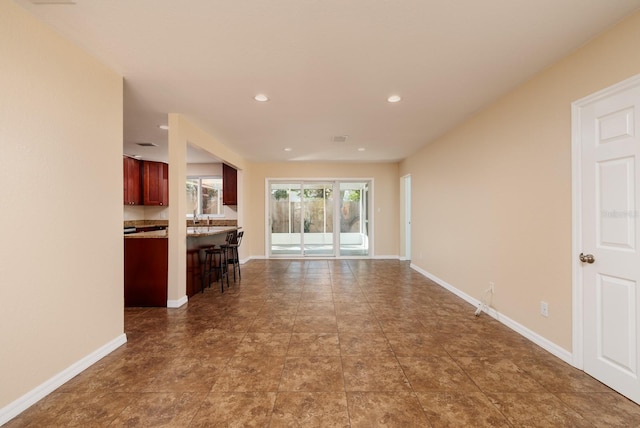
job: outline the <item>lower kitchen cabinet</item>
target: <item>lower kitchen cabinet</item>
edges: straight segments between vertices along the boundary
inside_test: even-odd
[[[166,307],[167,303],[168,246],[168,238],[124,238],[124,289],[125,307],[149,306]]]

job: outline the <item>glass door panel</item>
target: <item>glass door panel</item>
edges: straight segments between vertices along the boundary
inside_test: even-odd
[[[304,218],[303,225],[303,252],[305,256],[334,256],[333,199],[333,183],[305,183],[303,186],[303,214]]]
[[[339,186],[340,190],[340,221],[339,250],[341,256],[367,256],[369,253],[369,236],[368,232],[369,204],[369,182],[341,182]]]
[[[294,183],[270,183],[270,200],[269,204],[270,236],[270,246],[272,255],[295,255],[302,256],[302,229],[301,225],[302,221],[302,185]]]

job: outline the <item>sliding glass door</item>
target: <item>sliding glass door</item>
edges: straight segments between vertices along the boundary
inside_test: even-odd
[[[368,236],[368,182],[312,181],[287,182],[282,181],[269,181],[268,186],[269,199],[268,206],[268,221],[270,256],[329,257],[344,255],[367,256],[369,247]]]
[[[340,196],[340,223],[339,246],[340,255],[345,256],[367,256],[369,252],[369,182],[339,182]]]

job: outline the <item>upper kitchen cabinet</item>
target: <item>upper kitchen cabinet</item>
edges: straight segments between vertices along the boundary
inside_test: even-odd
[[[138,205],[142,204],[142,185],[141,162],[136,159],[124,156],[123,159],[123,199],[124,205]]]
[[[223,205],[237,205],[237,170],[223,163],[222,165],[223,191]]]
[[[168,188],[168,164],[160,162],[143,161],[143,201],[144,205],[157,206],[168,206],[169,201]]]

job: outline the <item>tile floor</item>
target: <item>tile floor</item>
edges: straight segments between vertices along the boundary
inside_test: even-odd
[[[139,308],[125,310],[125,328],[129,342],[8,423],[7,427],[133,426],[218,427],[520,427],[640,427],[640,407],[534,345],[486,315],[474,318],[474,308],[410,269],[407,263],[381,260],[313,261],[252,261],[242,266],[243,280],[221,293],[215,285],[180,309]]]

